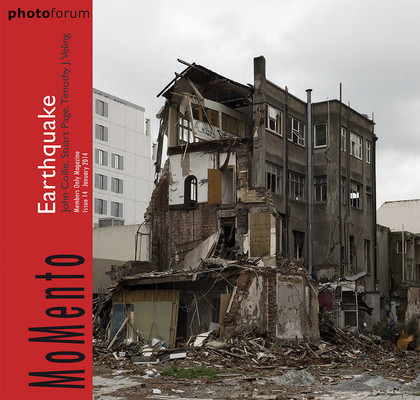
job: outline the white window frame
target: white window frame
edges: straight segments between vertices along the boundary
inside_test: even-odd
[[[282,136],[282,112],[279,110],[269,105],[267,105],[266,112],[266,128],[267,130],[280,136]],[[274,129],[270,126],[272,121],[274,124]]]
[[[371,142],[368,140],[364,141],[366,142],[366,163],[370,164],[371,162]]]
[[[290,128],[290,130],[288,134],[288,140],[294,143],[303,147],[305,147],[305,124],[299,120],[293,117],[289,116]]]
[[[266,162],[266,185],[268,189],[272,191],[272,193],[279,194],[281,196],[282,192],[283,172],[281,167],[275,164],[268,162]],[[275,186],[273,191],[272,183],[271,185],[273,178],[275,183],[274,186]]]
[[[328,140],[328,125],[329,124],[325,123],[314,124],[314,148],[323,148],[327,146]],[[317,127],[322,127],[320,126],[325,126],[325,143],[320,145],[317,145]]]
[[[354,132],[350,132],[350,154],[356,158],[362,160],[362,158],[363,138],[355,133]]]

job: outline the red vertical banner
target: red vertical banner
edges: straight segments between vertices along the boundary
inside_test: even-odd
[[[0,258],[0,398],[5,400],[20,399],[90,399],[92,395],[92,215],[91,185],[92,156],[92,5],[90,0],[54,1],[49,0],[29,1],[0,0],[0,31]]]

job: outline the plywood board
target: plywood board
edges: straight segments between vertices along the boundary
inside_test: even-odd
[[[271,214],[268,212],[262,212],[258,213],[251,213],[249,216],[250,242],[250,257],[259,257],[266,253],[270,253],[271,241],[271,236],[270,238],[271,230]]]
[[[209,169],[208,172],[208,204],[220,204],[222,203],[222,199],[221,184],[222,174],[220,170],[216,169]]]

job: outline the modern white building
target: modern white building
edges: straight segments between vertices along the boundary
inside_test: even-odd
[[[99,90],[93,88],[93,198],[93,227],[99,226],[99,221],[102,220],[101,225],[128,225],[141,223],[144,219],[144,214],[149,203],[153,187],[153,166],[150,121],[145,118],[145,109],[139,106]]]

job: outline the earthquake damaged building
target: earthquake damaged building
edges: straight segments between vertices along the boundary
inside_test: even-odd
[[[221,336],[227,337],[237,330],[269,335],[285,341],[298,340],[318,341],[319,337],[318,320],[319,304],[331,311],[340,325],[367,326],[379,318],[380,295],[376,286],[377,277],[375,195],[375,137],[373,121],[337,100],[312,103],[310,89],[305,102],[266,79],[265,57],[254,58],[254,85],[244,85],[224,77],[202,66],[178,60],[187,66],[158,94],[166,99],[158,115],[160,122],[155,188],[145,218],[148,259],[113,270],[110,275],[119,283],[113,294],[113,336],[129,318],[131,328],[126,331],[126,337],[159,338],[174,347],[177,338],[187,339],[191,336],[218,329]],[[160,168],[165,136],[167,140],[167,159],[164,168]],[[318,300],[319,281],[322,292]]]
[[[398,325],[407,327],[411,322],[420,330],[420,235],[406,231],[391,230],[387,227],[378,225],[378,237],[381,241],[378,242],[378,257],[387,259],[380,263],[379,274],[381,298],[381,320],[384,325]]]

